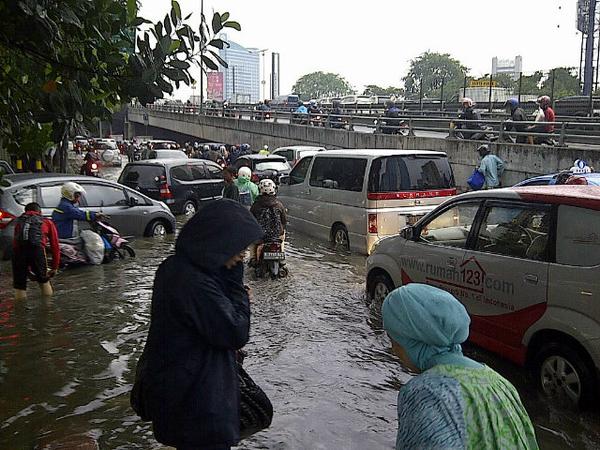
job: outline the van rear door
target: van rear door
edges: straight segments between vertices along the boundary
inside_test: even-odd
[[[416,154],[412,155],[402,155],[384,156],[373,160],[370,170],[367,199],[369,209],[374,209],[379,211],[394,208],[395,214],[378,215],[378,229],[380,235],[387,235],[396,233],[407,224],[412,225],[426,213],[442,202],[448,197],[457,194],[452,170],[445,154]]]

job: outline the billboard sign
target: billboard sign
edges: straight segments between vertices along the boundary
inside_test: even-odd
[[[207,73],[207,100],[223,101],[224,81],[223,72],[214,71]]]

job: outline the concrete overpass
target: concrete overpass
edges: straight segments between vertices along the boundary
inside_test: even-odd
[[[247,142],[255,149],[267,144],[271,149],[288,145],[319,145],[328,148],[387,148],[433,150],[446,152],[453,167],[457,185],[462,188],[466,188],[466,181],[478,163],[477,147],[481,142],[432,137],[387,135],[364,133],[319,127],[211,116],[185,114],[136,108],[130,108],[128,112],[129,136],[146,134],[146,130],[156,138],[173,138],[181,140],[194,139],[205,141],[222,142],[230,144]],[[571,167],[575,159],[584,159],[595,168],[600,168],[600,150],[584,146],[555,147],[520,144],[496,143],[491,145],[492,151],[507,163],[507,168],[503,178],[503,184],[509,186],[529,177],[555,172]],[[147,113],[147,122],[143,117]]]

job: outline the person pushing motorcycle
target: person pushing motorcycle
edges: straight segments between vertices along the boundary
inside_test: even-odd
[[[74,221],[86,221],[91,222],[97,220],[106,220],[105,214],[89,211],[84,211],[76,206],[83,194],[85,194],[85,189],[79,184],[72,182],[65,182],[61,189],[61,199],[58,206],[53,210],[52,219],[56,226],[59,239],[68,239],[73,237],[74,233]]]

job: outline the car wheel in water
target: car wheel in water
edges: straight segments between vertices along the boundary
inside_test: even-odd
[[[284,278],[288,276],[289,272],[287,268],[288,267],[282,266],[284,267],[280,267],[279,274],[279,278]]]
[[[348,233],[346,227],[342,225],[337,225],[333,228],[332,235],[332,239],[335,249],[346,251],[349,251],[350,247]]]
[[[378,305],[382,305],[384,300],[387,296],[395,287],[388,275],[381,273],[374,276],[370,283],[369,288],[369,298]]]
[[[155,220],[148,225],[147,229],[146,236],[153,237],[158,237],[166,235],[167,231],[165,224],[161,221],[159,220]]]
[[[595,377],[594,372],[587,360],[580,350],[558,342],[550,342],[542,347],[536,356],[534,365],[536,378],[543,393],[548,396],[578,407],[585,407],[593,402],[597,393],[595,389]]]
[[[195,204],[192,200],[187,200],[183,206],[182,210],[184,215],[189,218],[193,216],[197,212],[197,208]]]

